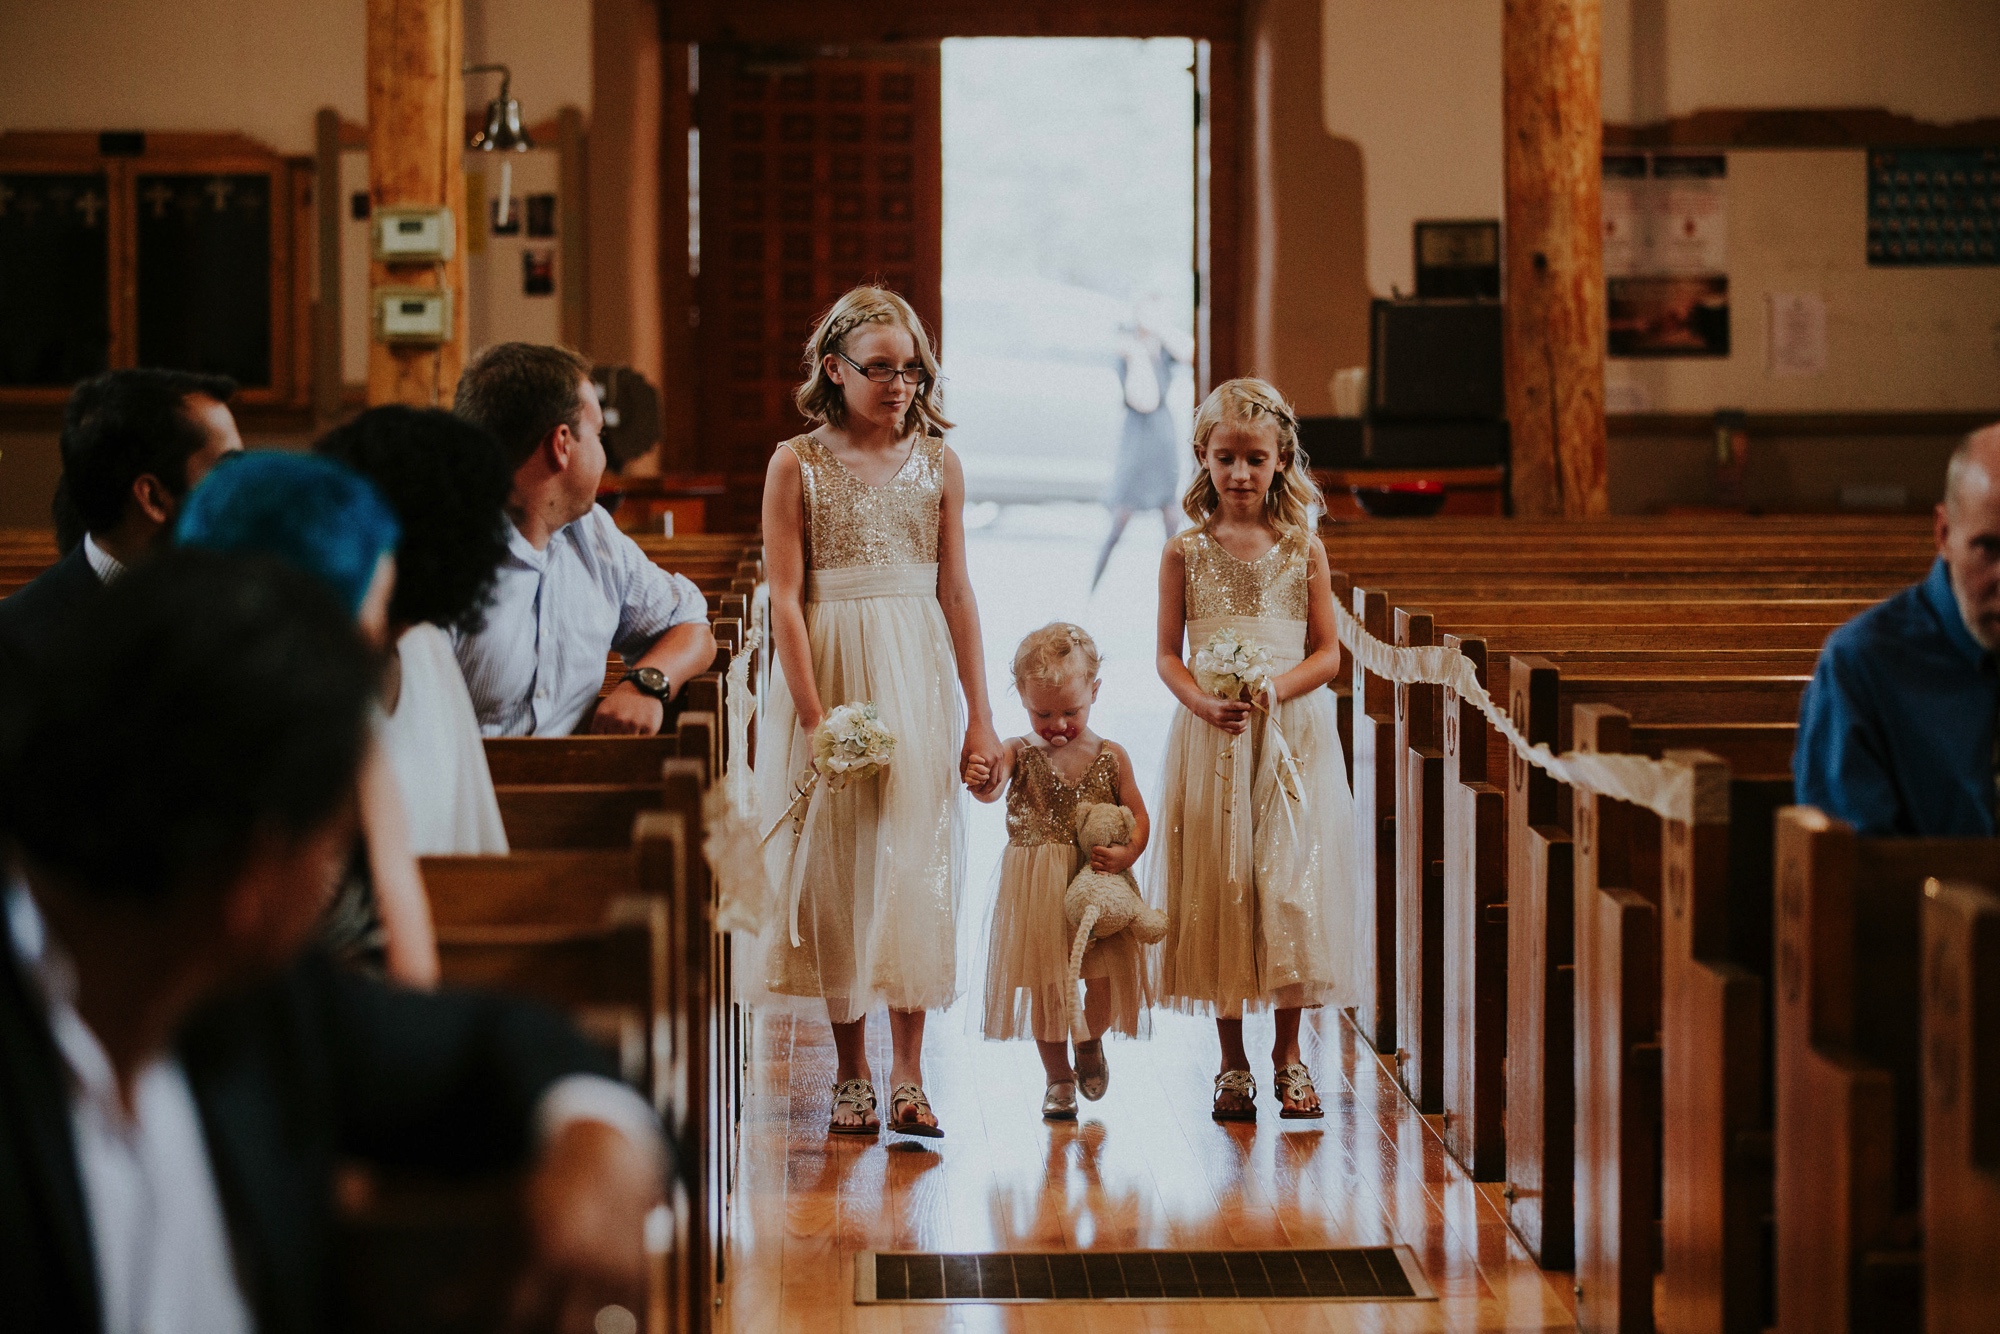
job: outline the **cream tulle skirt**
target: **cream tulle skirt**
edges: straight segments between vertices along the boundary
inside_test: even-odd
[[[809,573],[805,615],[816,687],[823,707],[872,700],[896,742],[893,759],[880,775],[825,794],[802,839],[791,820],[764,846],[772,903],[758,941],[763,958],[756,974],[773,995],[822,999],[833,1022],[852,1022],[880,1003],[901,1011],[947,1008],[957,997],[957,921],[963,863],[963,814],[956,764],[964,729],[953,650],[936,594],[935,565],[854,567]],[[782,672],[773,672],[759,727],[758,788],[765,827],[779,820],[810,767],[811,751]],[[803,864],[793,913],[794,864],[803,842]]]
[[[1033,1038],[1040,1041],[1063,1041],[1070,1037],[1064,999],[1073,934],[1064,917],[1063,898],[1083,860],[1075,844],[1049,843],[1022,846],[1011,843],[1005,848],[988,933],[983,1034],[990,1039]],[[1136,1038],[1149,1032],[1151,998],[1141,946],[1127,931],[1089,945],[1082,962],[1081,977],[1106,979],[1111,1010],[1106,1031]]]
[[[1234,738],[1181,708],[1169,733],[1152,896],[1169,914],[1169,929],[1161,948],[1158,990],[1161,1002],[1180,1010],[1231,1018],[1245,1009],[1353,1003],[1358,972],[1352,959],[1357,888],[1352,851],[1353,809],[1331,692],[1321,689],[1278,705],[1275,722],[1297,766],[1288,782],[1270,722],[1259,710],[1244,733]],[[1232,617],[1227,624],[1270,648],[1281,671],[1303,658],[1304,622]],[[1188,625],[1189,645],[1204,645],[1222,621],[1200,621]]]

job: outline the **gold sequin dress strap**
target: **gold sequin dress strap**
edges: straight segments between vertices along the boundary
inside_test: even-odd
[[[1115,803],[1117,799],[1117,766],[1109,744],[1102,745],[1098,756],[1074,785],[1068,784],[1056,773],[1043,748],[1024,743],[1007,796],[1007,825],[1010,843],[1019,846],[1075,842],[1075,812],[1079,803]]]
[[[859,480],[819,439],[805,434],[785,443],[799,460],[806,517],[806,560],[810,571],[862,566],[909,566],[936,565],[939,517],[943,497],[942,440],[936,437],[917,437],[906,460],[894,476],[878,487]]]

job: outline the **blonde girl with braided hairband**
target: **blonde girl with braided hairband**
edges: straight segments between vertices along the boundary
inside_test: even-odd
[[[816,794],[796,819],[781,822],[765,845],[766,869],[781,902],[760,933],[767,992],[824,1003],[839,1062],[828,1129],[838,1135],[874,1135],[882,1125],[864,1042],[867,1013],[887,1008],[893,1048],[888,1128],[928,1138],[943,1134],[924,1089],[921,1058],[926,1014],[955,1000],[963,826],[959,785],[968,768],[990,776],[1002,754],[986,692],[978,615],[965,561],[962,470],[943,438],[949,426],[937,401],[938,366],[927,331],[906,300],[887,289],[861,286],[845,294],[825,313],[807,344],[796,404],[815,427],[777,447],[766,474],[763,517],[771,631],[778,667],[759,721],[758,798],[767,818],[798,807],[793,798],[812,767],[812,737],[829,712],[846,703],[872,703],[894,743],[893,758],[877,773]]]
[[[1078,1093],[1093,1101],[1103,1097],[1111,1077],[1102,1042],[1107,1031],[1135,1037],[1147,1033],[1151,1000],[1141,946],[1128,931],[1093,942],[1082,957],[1083,1017],[1089,1037],[1071,1046],[1070,1009],[1074,994],[1069,971],[1072,933],[1064,912],[1065,892],[1082,865],[1075,811],[1083,803],[1116,804],[1132,813],[1132,830],[1125,845],[1093,848],[1092,868],[1113,875],[1129,871],[1149,843],[1150,825],[1131,760],[1124,748],[1090,730],[1090,715],[1099,691],[1100,654],[1088,632],[1069,622],[1054,622],[1026,636],[1013,656],[1013,681],[1029,717],[1032,733],[1004,742],[1000,766],[978,790],[982,800],[993,801],[1005,785],[1008,838],[988,930],[983,1033],[990,1040],[1034,1038],[1045,1069],[1045,1091],[1040,1114],[1051,1121],[1075,1121]]]
[[[1318,500],[1291,406],[1264,380],[1238,379],[1217,387],[1197,412],[1192,443],[1198,471],[1183,504],[1196,526],[1169,541],[1161,561],[1157,647],[1159,674],[1180,703],[1168,740],[1152,895],[1169,915],[1158,986],[1162,1004],[1215,1017],[1222,1054],[1211,1113],[1218,1122],[1256,1119],[1256,1086],[1242,1037],[1245,1011],[1274,1010],[1273,1083],[1285,1119],[1320,1117],[1323,1109],[1300,1046],[1302,1009],[1351,1001],[1356,883],[1351,850],[1353,811],[1330,684],[1340,664],[1327,555],[1312,526]],[[1228,698],[1203,687],[1229,679],[1214,669],[1218,658],[1248,664],[1249,698]]]

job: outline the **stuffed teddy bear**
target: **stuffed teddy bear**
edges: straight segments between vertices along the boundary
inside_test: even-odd
[[[1088,857],[1097,846],[1121,846],[1128,842],[1137,822],[1129,808],[1103,803],[1080,803],[1075,812],[1077,840],[1085,861],[1064,894],[1064,916],[1076,933],[1069,961],[1067,993],[1072,1034],[1079,1041],[1089,1040],[1076,1000],[1083,956],[1090,942],[1128,929],[1139,943],[1148,944],[1162,940],[1167,930],[1167,914],[1144,903],[1129,871],[1115,875],[1093,870]]]

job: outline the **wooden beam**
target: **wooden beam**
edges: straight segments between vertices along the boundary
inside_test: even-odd
[[[340,185],[341,119],[336,108],[322,107],[316,118],[316,170],[315,195],[317,276],[311,335],[312,361],[312,405],[316,418],[330,421],[340,415],[342,391],[342,334],[341,241],[342,203]]]
[[[560,339],[564,345],[594,354],[587,341],[589,276],[588,267],[586,152],[584,124],[581,110],[566,105],[559,110],[557,139],[559,170],[558,208],[560,212],[558,239],[560,254]]]
[[[734,41],[753,43],[857,43],[915,41],[974,36],[1125,37],[1191,37],[1230,41],[1240,33],[1245,0],[926,0],[894,0],[858,9],[824,5],[813,0],[687,0],[661,6],[668,40],[699,42]]]
[[[1594,517],[1608,513],[1603,392],[1606,332],[1600,201],[1602,140],[1599,0],[1506,0],[1503,24],[1503,113],[1505,138],[1507,407],[1511,431],[1514,511],[1522,517]]]
[[[370,261],[371,284],[442,288],[451,292],[455,324],[449,339],[440,346],[370,344],[367,401],[372,405],[397,402],[421,406],[449,406],[462,365],[467,333],[464,272],[463,81],[463,13],[461,0],[367,0],[368,133],[370,191],[374,208],[423,206],[451,208],[458,236],[451,260],[439,264],[393,265]]]

